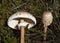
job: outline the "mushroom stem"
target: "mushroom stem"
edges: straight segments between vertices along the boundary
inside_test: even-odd
[[[46,39],[47,33],[47,26],[44,26],[44,35],[43,33],[44,37],[44,43],[46,43]]]
[[[25,29],[24,28],[26,27],[22,26],[20,27],[21,29],[21,43],[24,43],[24,35]],[[20,22],[24,22],[23,18],[22,20],[21,18]]]
[[[21,43],[24,43],[24,31],[25,33],[24,28],[26,27],[22,26],[21,27]]]

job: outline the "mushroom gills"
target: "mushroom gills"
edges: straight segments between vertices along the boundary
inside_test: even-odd
[[[18,24],[19,24],[21,19],[25,21],[26,22],[31,23],[29,24],[34,24],[36,23],[32,20],[27,18],[15,18],[12,20],[18,20],[19,21]]]

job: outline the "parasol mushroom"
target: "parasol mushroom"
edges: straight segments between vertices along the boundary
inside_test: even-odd
[[[17,27],[20,31],[21,29],[21,43],[24,43],[24,33],[26,25],[28,29],[34,26],[35,24],[36,26],[36,20],[34,16],[29,13],[25,12],[18,12],[16,13],[11,16],[10,17],[8,20],[8,26],[12,28],[13,29],[17,29]],[[27,25],[28,25],[29,26],[27,26]]]
[[[46,41],[46,35],[48,27],[47,29],[47,27],[52,23],[53,19],[52,13],[49,11],[45,11],[43,14],[42,19],[44,26],[44,41]]]

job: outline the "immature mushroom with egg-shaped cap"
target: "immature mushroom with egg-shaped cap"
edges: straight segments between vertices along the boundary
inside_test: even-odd
[[[42,21],[44,25],[44,41],[46,41],[46,37],[47,27],[52,23],[53,19],[52,12],[48,11],[44,11],[46,12],[43,12]]]
[[[30,28],[34,26],[35,24],[36,26],[36,20],[34,16],[29,13],[25,12],[18,12],[14,14],[8,19],[8,26],[14,29],[18,29],[16,28],[21,29],[21,43],[24,43],[24,28],[28,25],[27,29],[28,28]]]

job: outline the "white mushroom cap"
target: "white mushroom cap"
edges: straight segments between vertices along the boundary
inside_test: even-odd
[[[36,25],[36,21],[35,17],[30,14],[31,13],[25,12],[18,12],[16,13],[9,18],[9,20],[11,20],[15,18],[26,18],[30,19],[35,22]]]
[[[35,17],[30,14],[30,13],[27,13],[27,12],[18,12],[9,17],[9,19],[8,19],[8,26],[14,29],[16,29],[16,25],[17,25],[21,27],[21,26],[27,26],[28,25],[28,28],[30,28],[33,27],[34,25],[36,25],[36,20]],[[19,20],[15,20],[19,18],[20,20],[23,19],[25,21],[18,23],[19,22]],[[30,22],[29,21],[30,21]],[[34,22],[34,23],[33,23]],[[29,25],[28,24],[29,24]]]
[[[43,24],[46,26],[48,26],[52,23],[53,19],[52,13],[48,11],[45,11],[43,14],[42,21],[43,19]]]

